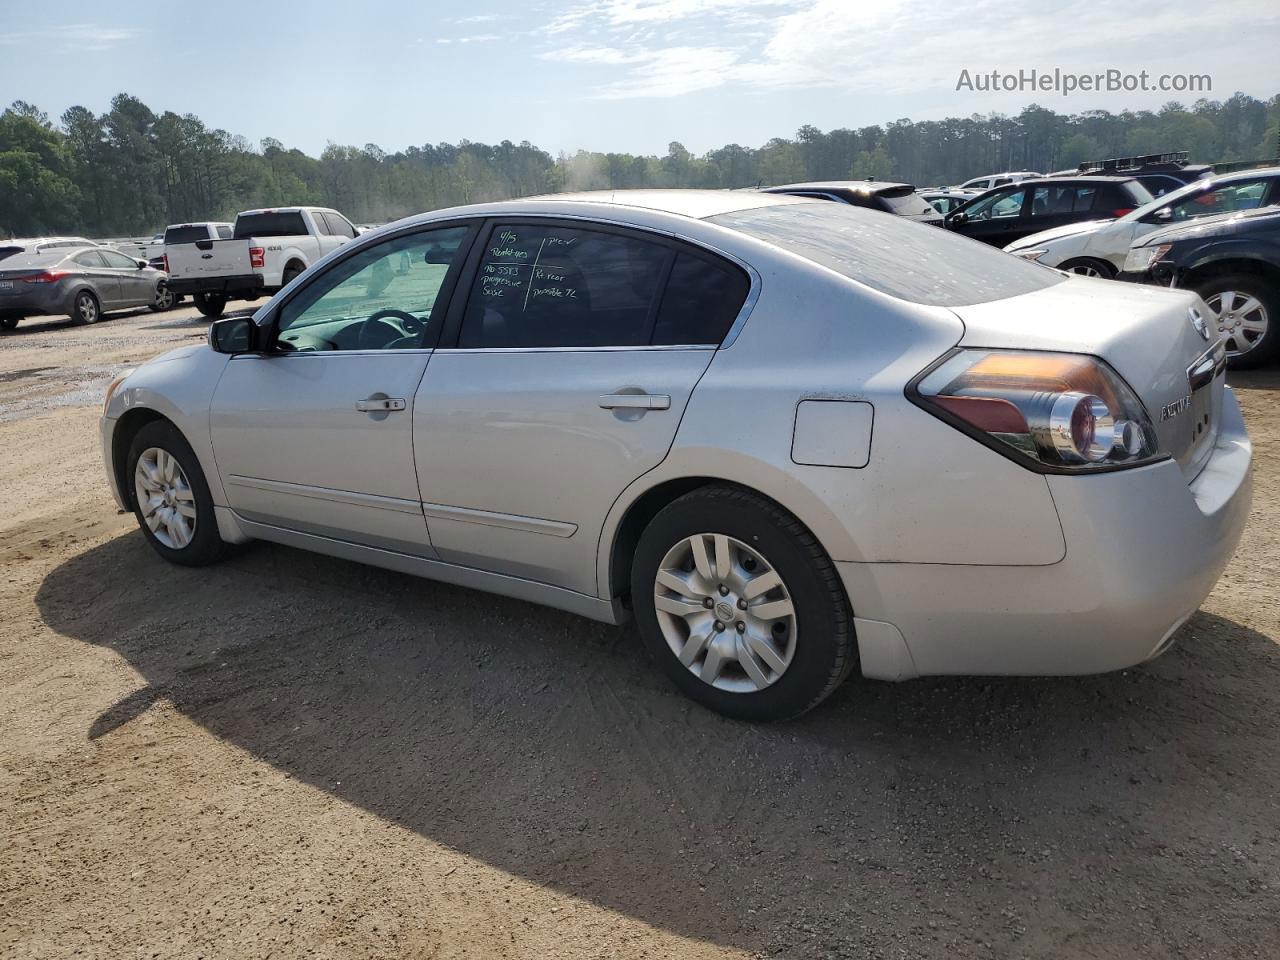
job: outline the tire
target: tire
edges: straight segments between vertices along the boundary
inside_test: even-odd
[[[179,298],[168,287],[163,281],[157,284],[155,301],[149,305],[149,309],[154,312],[165,312],[171,310],[177,305]]]
[[[206,478],[193,451],[179,430],[167,420],[155,420],[143,426],[131,441],[127,458],[125,478],[134,507],[135,517],[144,536],[160,556],[172,563],[193,567],[209,565],[221,559],[227,549],[218,532],[214,508]],[[185,503],[194,514],[189,525],[171,513]],[[144,468],[142,474],[150,475],[153,487],[149,488],[140,476],[139,461],[145,459],[155,470]],[[148,510],[148,500],[156,496],[163,496],[153,511]],[[186,539],[176,535],[178,524],[189,531]],[[177,469],[168,473],[170,459]],[[149,517],[158,523],[155,530],[148,521]]]
[[[224,311],[227,301],[226,295],[215,293],[198,293],[193,295],[194,306],[204,316],[211,318],[220,317]]]
[[[715,486],[698,489],[671,503],[655,517],[641,535],[632,565],[631,596],[638,627],[645,646],[679,689],[696,702],[727,716],[747,721],[777,721],[799,716],[825,700],[853,670],[857,658],[851,611],[836,570],[819,543],[798,520],[767,499],[739,488]],[[722,541],[730,557],[730,574],[722,580],[716,559]],[[695,540],[701,540],[706,557],[695,557]],[[702,678],[710,668],[716,673],[715,684]],[[676,651],[681,650],[691,665],[683,663]],[[720,663],[709,667],[713,654]],[[766,648],[771,656],[754,653]]]
[[[304,268],[299,267],[294,264],[288,264],[282,272],[281,283],[282,288],[286,286],[302,273]]]
[[[78,323],[86,325],[96,323],[101,317],[101,308],[99,300],[94,293],[88,290],[81,290],[74,297],[72,311],[69,315],[70,319]]]
[[[1075,274],[1106,279],[1114,279],[1117,273],[1116,268],[1110,263],[1100,259],[1084,257],[1067,260],[1059,265],[1058,269]]]
[[[1233,273],[1214,276],[1193,288],[1209,306],[1209,333],[1227,337],[1228,366],[1233,369],[1255,368],[1271,362],[1280,352],[1280,287],[1263,276],[1249,273]],[[1227,293],[1231,293],[1229,315],[1223,317],[1222,308]],[[1259,323],[1263,326],[1259,332],[1244,325]],[[1255,333],[1259,334],[1253,340],[1248,339]]]
[[[0,317],[0,330],[9,331],[16,329],[22,317],[9,316],[7,317]]]

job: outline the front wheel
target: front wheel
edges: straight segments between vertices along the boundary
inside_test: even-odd
[[[93,324],[101,317],[100,304],[96,296],[91,291],[81,290],[74,298],[72,311],[69,319],[84,324]]]
[[[204,316],[212,318],[220,317],[224,311],[227,300],[225,295],[217,293],[196,293],[193,298],[197,310]]]
[[[173,563],[189,566],[204,566],[220,559],[226,548],[219,534],[210,492],[198,459],[181,433],[169,421],[157,420],[144,425],[133,438],[127,459],[128,475],[132,484],[135,517],[145,537],[160,556]]]
[[[686,695],[713,710],[743,720],[770,721],[796,717],[822,702],[848,675],[857,662],[850,610],[835,568],[815,538],[798,520],[761,496],[731,487],[710,487],[692,492],[670,504],[653,519],[640,538],[632,567],[631,595],[641,637],[662,668]]]
[[[16,316],[8,316],[4,317],[0,317],[0,329],[7,331],[11,331],[17,328],[21,318]]]
[[[164,312],[173,309],[177,304],[178,296],[171,291],[166,284],[160,281],[157,285],[154,301],[149,306],[153,312]]]
[[[1058,269],[1077,275],[1105,279],[1114,279],[1117,273],[1113,265],[1103,260],[1086,257],[1082,257],[1066,261],[1059,265]]]
[[[1209,314],[1206,318],[1210,334],[1224,338],[1229,367],[1242,369],[1260,366],[1272,360],[1280,349],[1280,319],[1276,316],[1280,308],[1280,287],[1255,274],[1241,273],[1219,275],[1194,288],[1208,306]]]

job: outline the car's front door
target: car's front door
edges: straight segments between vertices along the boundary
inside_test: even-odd
[[[973,238],[998,246],[1004,246],[1027,233],[1023,212],[1026,188],[1016,185],[1011,185],[980,197],[948,216],[946,226]]]
[[[275,349],[266,354],[235,356],[230,360],[214,394],[210,412],[215,459],[232,509],[248,520],[431,557],[413,459],[412,423],[415,394],[442,326],[447,301],[475,227],[457,223],[401,234],[360,250],[325,269],[274,310]]]
[[[99,252],[118,281],[120,296],[119,306],[137,306],[151,303],[154,298],[154,282],[149,271],[139,268],[135,259],[110,249],[103,249]]]
[[[432,542],[442,559],[596,595],[595,569],[601,529],[608,510],[627,485],[665,459],[688,399],[748,294],[749,280],[739,267],[656,235],[553,220],[497,221],[478,247],[465,303],[460,290],[450,316],[450,346],[436,351],[417,398],[414,425],[415,459]]]
[[[103,309],[114,309],[120,305],[122,298],[117,272],[108,267],[107,263],[100,250],[88,250],[74,256],[74,261],[78,268],[82,269],[88,278]]]

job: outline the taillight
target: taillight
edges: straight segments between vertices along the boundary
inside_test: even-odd
[[[46,271],[26,277],[22,278],[23,282],[34,284],[54,283],[67,275],[66,271]]]
[[[164,272],[169,273],[169,263],[167,253],[162,255],[162,260],[163,268]]]
[[[251,267],[256,269],[264,267],[265,261],[265,248],[261,247],[251,247],[249,250],[250,255]]]
[[[1153,425],[1143,405],[1124,381],[1105,362],[1085,355],[1007,350],[960,349],[947,356],[908,387],[909,399],[1008,457],[1043,472],[1082,472],[1148,463],[1161,457]]]

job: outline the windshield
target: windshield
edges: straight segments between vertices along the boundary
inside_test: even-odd
[[[901,188],[900,190],[882,191],[878,195],[889,207],[895,214],[907,216],[936,216],[937,212],[930,203],[921,196],[915,193],[912,188]]]
[[[868,209],[841,204],[813,203],[761,207],[712,217],[709,221],[754,237],[798,255],[890,296],[924,305],[961,306],[1012,297],[1049,287],[1067,279],[1057,271],[1002,252],[991,246],[939,228]]]

